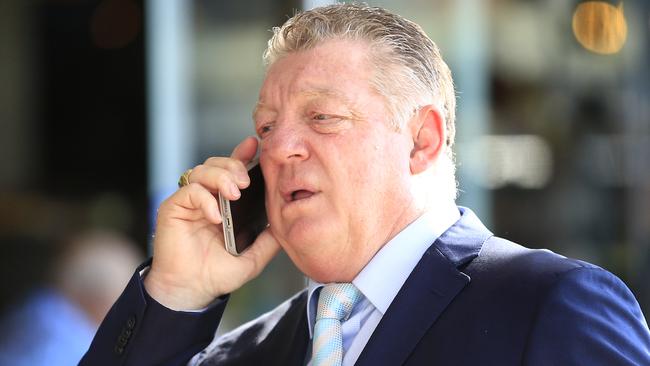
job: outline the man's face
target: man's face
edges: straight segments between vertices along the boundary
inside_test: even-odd
[[[391,126],[384,99],[372,89],[369,81],[374,70],[367,58],[367,48],[365,43],[337,40],[326,42],[313,49],[290,54],[275,62],[268,70],[254,115],[255,127],[260,139],[260,160],[266,183],[266,205],[272,232],[288,255],[303,273],[320,282],[351,281],[382,245],[411,221],[413,202],[409,187],[410,181],[409,156],[414,141],[406,127],[402,133]]]

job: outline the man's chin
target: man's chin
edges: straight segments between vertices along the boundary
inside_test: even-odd
[[[289,240],[283,244],[283,248],[294,264],[304,275],[314,280],[322,283],[339,282],[350,282],[361,268],[356,268],[356,262],[348,253],[346,249],[338,246],[343,240],[321,233],[309,235],[305,232],[301,232],[299,236],[296,232]]]
[[[313,280],[322,283],[347,282],[351,282],[359,271],[353,269],[351,264],[348,263],[347,258],[340,258],[324,260],[322,253],[321,255],[302,257],[294,261],[299,270],[308,277]]]
[[[321,216],[312,215],[306,216],[291,221],[286,228],[286,238],[289,243],[298,247],[318,247],[322,243],[333,240],[333,233],[340,233],[340,227],[335,224],[331,221]],[[336,230],[337,226],[339,230]]]

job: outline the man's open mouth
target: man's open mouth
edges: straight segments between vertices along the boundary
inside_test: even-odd
[[[308,198],[314,195],[314,192],[313,192],[306,190],[297,190],[292,192],[290,197],[292,202],[295,201]]]

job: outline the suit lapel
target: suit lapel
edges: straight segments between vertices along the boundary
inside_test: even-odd
[[[491,235],[470,210],[461,208],[461,219],[439,238],[425,253],[387,310],[358,359],[355,365],[400,365],[404,363],[422,337],[462,289],[470,282],[470,277],[457,269],[477,256],[483,243]]]
[[[273,336],[269,338],[269,345],[266,349],[268,352],[263,358],[251,363],[244,363],[248,365],[255,364],[293,366],[301,366],[305,365],[306,354],[310,344],[310,340],[308,330],[306,310],[307,298],[307,292],[303,291],[287,312],[287,316],[278,322],[273,332]]]

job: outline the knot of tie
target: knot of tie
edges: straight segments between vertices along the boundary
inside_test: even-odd
[[[348,319],[355,305],[360,301],[363,296],[359,290],[351,283],[338,283],[324,286],[320,293],[314,330],[312,363],[314,366],[329,365],[342,365],[343,348],[341,329],[341,322]]]
[[[341,321],[347,320],[351,313],[354,307],[362,297],[362,295],[358,289],[351,283],[337,283],[324,286],[320,293],[319,297],[316,321],[320,319],[335,319]]]

